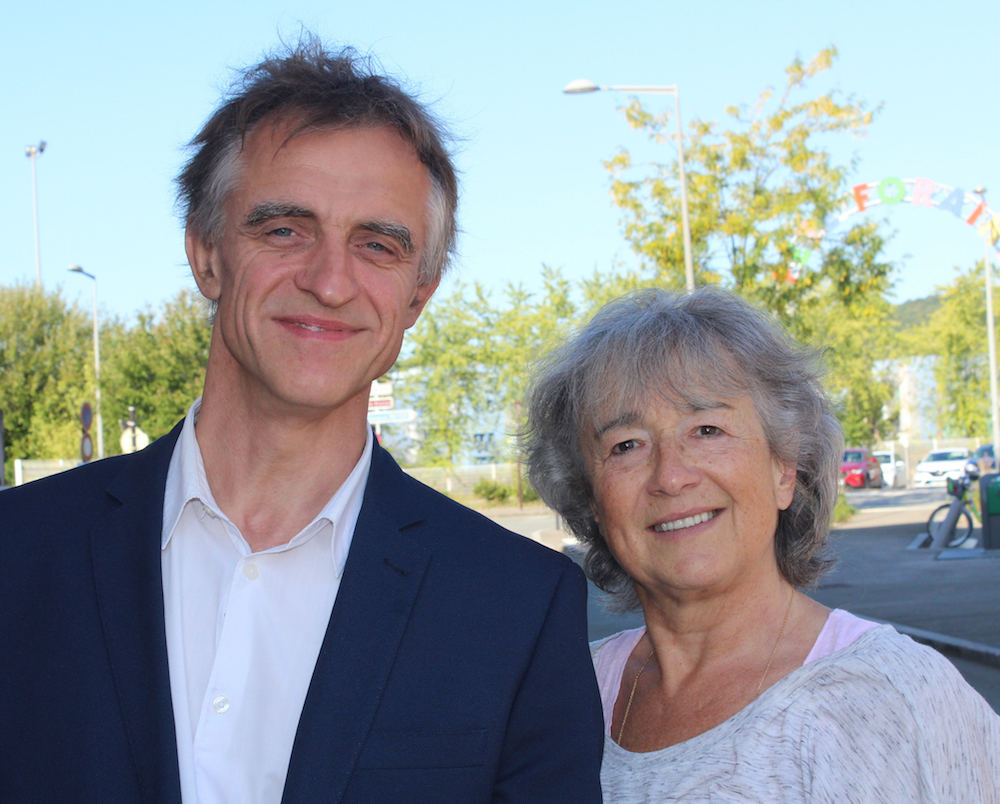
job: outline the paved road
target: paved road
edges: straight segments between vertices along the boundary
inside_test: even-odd
[[[810,595],[827,606],[844,608],[863,616],[1000,648],[1000,559],[939,560],[928,550],[910,551],[905,548],[923,528],[931,511],[948,497],[942,489],[850,491],[847,498],[859,511],[852,521],[835,530],[830,547],[840,562]],[[504,526],[558,549],[564,547],[562,534],[557,531],[555,516],[541,507],[522,513],[510,510],[485,512]],[[976,690],[1000,713],[1000,667],[966,659],[952,652],[944,652]],[[643,623],[641,614],[616,615],[608,612],[601,604],[601,592],[591,585],[588,613],[591,640]]]

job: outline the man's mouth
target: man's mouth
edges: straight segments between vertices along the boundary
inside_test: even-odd
[[[718,510],[712,510],[684,518],[672,521],[660,523],[653,526],[653,530],[657,532],[671,532],[692,527],[707,521],[717,516]]]

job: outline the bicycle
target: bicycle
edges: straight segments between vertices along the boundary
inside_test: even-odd
[[[982,518],[974,494],[970,493],[974,482],[979,478],[979,472],[967,472],[962,478],[947,478],[947,492],[953,498],[951,502],[943,504],[933,511],[927,523],[927,532],[932,538],[932,543],[950,548],[960,547],[971,537],[973,529],[973,515],[981,524]],[[939,534],[945,528],[947,535]]]

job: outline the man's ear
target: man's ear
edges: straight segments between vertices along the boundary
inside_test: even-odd
[[[211,301],[218,301],[221,292],[219,271],[217,266],[218,256],[217,248],[208,245],[188,226],[185,235],[185,249],[192,273],[202,295]]]
[[[420,314],[440,284],[441,279],[439,275],[434,280],[417,286],[407,312],[405,327],[410,328],[415,324]]]

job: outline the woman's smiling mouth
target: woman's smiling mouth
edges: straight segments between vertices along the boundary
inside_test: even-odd
[[[681,519],[657,524],[653,526],[653,530],[657,532],[670,532],[692,527],[707,521],[715,517],[719,510],[708,511]]]

